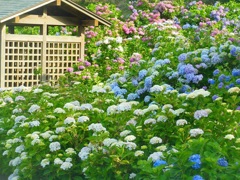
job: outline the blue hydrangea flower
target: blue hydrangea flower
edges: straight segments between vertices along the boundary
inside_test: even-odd
[[[191,25],[188,23],[182,26],[184,27],[181,28],[186,29],[191,28]]]
[[[229,82],[231,80],[231,76],[226,76],[225,79],[225,81]]]
[[[240,76],[240,69],[233,69],[232,72],[232,76]]]
[[[229,84],[230,89],[231,88],[236,86],[234,85],[236,84],[233,83]]]
[[[144,87],[147,87],[145,88],[150,89],[152,86],[152,77],[149,76],[148,78],[147,76],[144,82]]]
[[[159,159],[160,160],[156,160],[153,165],[153,167],[157,167],[161,165],[167,165],[167,162],[163,160]]]
[[[211,58],[211,63],[214,65],[219,63],[223,61],[222,60],[219,56],[220,55],[216,54],[212,56],[214,57]]]
[[[199,154],[195,154],[191,156],[190,155],[189,160],[190,162],[194,162],[194,164],[192,166],[193,169],[197,169],[201,168],[201,158],[200,160],[201,156]]]
[[[217,76],[220,72],[217,68],[215,71],[214,69],[213,76]]]
[[[146,76],[148,71],[144,69],[140,71],[139,70],[139,74],[138,78],[141,80]]]
[[[218,87],[219,89],[223,88],[224,84],[225,83],[221,82],[218,84]]]
[[[212,98],[212,100],[216,100],[219,96],[217,95],[213,95]]]
[[[144,101],[145,102],[147,103],[150,102],[151,97],[149,96],[145,96]]]
[[[233,46],[230,51],[230,54],[233,56],[237,56],[237,52],[236,54],[237,51],[237,48],[234,46]]]
[[[133,86],[138,86],[138,82],[137,79],[132,79],[132,82]]]
[[[192,180],[205,180],[199,175],[195,175]]]
[[[226,78],[227,77],[223,74],[221,74],[218,79],[219,82],[224,82]]]
[[[222,166],[223,167],[227,167],[228,165],[228,163],[226,159],[224,158],[219,158],[218,161],[218,165]]]
[[[117,86],[115,86],[112,90],[116,96],[125,94],[127,91],[126,89],[122,89]]]
[[[182,93],[184,93],[190,90],[192,88],[188,85],[184,85],[180,88],[179,92]]]
[[[240,85],[240,78],[239,78],[236,80],[236,84]]]
[[[215,84],[215,80],[213,79],[208,79],[208,83],[212,85]]]
[[[113,82],[110,86],[112,89],[116,86],[118,86],[118,83],[117,82]]]
[[[130,101],[134,100],[140,97],[139,96],[139,95],[134,93],[130,93],[129,95],[128,93],[127,100]]]
[[[207,64],[210,64],[211,62],[209,56],[207,54],[203,54],[201,57],[202,61],[203,62]]]
[[[178,60],[181,62],[184,62],[187,58],[187,54],[185,53],[183,53],[178,56]]]
[[[201,53],[201,56],[206,55],[210,54],[209,53],[209,50],[207,49],[203,49]]]
[[[140,89],[139,89],[135,92],[139,95],[140,95],[146,92],[147,90],[147,88],[145,87]]]

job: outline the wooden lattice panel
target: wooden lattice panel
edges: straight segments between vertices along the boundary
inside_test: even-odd
[[[52,81],[57,81],[59,77],[65,73],[69,67],[73,67],[73,65],[77,63],[79,56],[80,58],[80,51],[81,43],[77,42],[49,42],[47,43],[46,54],[46,79]]]
[[[42,43],[43,42],[16,41],[6,41],[5,46],[5,87],[17,87],[23,85],[27,87],[33,86],[39,84],[40,82],[40,76],[34,74],[34,69],[35,69],[41,66]]]

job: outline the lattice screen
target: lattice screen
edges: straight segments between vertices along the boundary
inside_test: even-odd
[[[72,67],[77,61],[80,55],[80,48],[81,43],[71,42],[49,42],[47,43],[46,56],[46,79],[48,80],[55,81],[62,75],[66,72],[67,68]]]
[[[36,85],[40,83],[40,76],[34,74],[34,69],[40,66],[41,64],[42,42],[38,42],[10,41],[6,41],[5,58],[5,87],[17,87],[21,85],[27,86],[31,86]]]

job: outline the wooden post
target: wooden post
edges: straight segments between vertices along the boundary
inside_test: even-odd
[[[43,39],[42,50],[42,54],[41,69],[42,67],[41,81],[46,81],[46,57],[47,41],[46,43],[47,39],[47,24],[46,20],[43,24],[41,31],[42,31]],[[43,17],[47,17],[47,10],[48,9],[44,8],[43,15]]]
[[[5,74],[5,41],[6,29],[6,25],[4,24],[0,24],[0,88],[3,88],[4,86],[5,76],[4,78]]]
[[[84,60],[85,48],[85,37],[84,30],[85,30],[83,26],[79,26],[79,31],[78,29],[79,33],[80,37],[81,35],[81,44],[80,49],[81,47],[80,52],[80,57],[83,61]]]

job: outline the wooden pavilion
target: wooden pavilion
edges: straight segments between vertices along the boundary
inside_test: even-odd
[[[94,13],[69,0],[0,0],[0,88],[6,88],[17,87],[21,85],[28,87],[38,85],[41,81],[56,80],[65,72],[67,68],[71,67],[76,63],[79,58],[84,59],[84,27],[89,26],[94,26],[103,25],[110,26],[110,22],[100,17]],[[50,27],[55,27],[58,26],[73,26],[77,27],[77,36],[54,36],[49,34]],[[16,27],[20,27],[39,27],[39,34],[37,35],[16,34]],[[41,69],[40,75],[35,73],[36,69]]]

